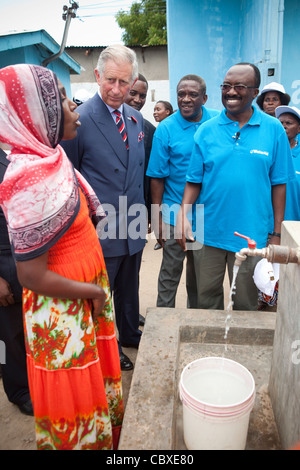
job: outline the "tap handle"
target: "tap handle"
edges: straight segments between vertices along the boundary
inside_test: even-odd
[[[256,242],[248,237],[238,233],[239,232],[234,232],[234,235],[238,236],[247,240],[248,244],[248,248],[252,249],[256,248]]]

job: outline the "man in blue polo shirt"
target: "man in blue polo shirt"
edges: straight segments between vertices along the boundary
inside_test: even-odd
[[[166,307],[174,307],[177,289],[181,277],[185,255],[174,238],[174,228],[185,185],[187,170],[193,146],[194,134],[203,123],[220,112],[203,107],[207,100],[205,80],[196,75],[187,75],[180,80],[177,86],[177,95],[178,111],[161,122],[157,128],[153,139],[152,148],[147,173],[151,178],[151,190],[153,209],[152,220],[159,220],[159,226],[155,230],[158,241],[163,247],[163,255],[158,282],[158,291],[157,306]],[[187,256],[187,275],[186,284],[188,296],[188,307],[197,308],[197,294],[193,261],[193,251],[188,251]],[[162,214],[155,213],[155,209],[162,207]]]
[[[234,235],[234,231],[256,240],[258,249],[266,246],[270,224],[270,213],[274,214],[273,232],[270,240],[270,244],[280,244],[281,223],[284,219],[286,183],[294,176],[288,139],[283,128],[277,120],[254,108],[252,104],[259,91],[260,73],[257,67],[251,64],[237,64],[229,69],[221,86],[222,92],[222,102],[225,108],[218,117],[204,124],[195,135],[195,143],[187,175],[187,181],[182,202],[182,214],[185,214],[185,205],[194,203],[200,194],[200,201],[204,206],[204,246],[199,252],[197,269],[202,280],[198,292],[199,308],[216,309],[224,309],[223,286],[224,276],[227,264],[231,283],[235,253],[247,245],[244,239]],[[253,270],[259,258],[249,257],[242,264],[237,277],[236,292],[234,299],[234,310],[257,310],[258,292],[253,280]],[[186,249],[184,232],[180,241],[182,248]],[[179,214],[178,219],[182,220]]]

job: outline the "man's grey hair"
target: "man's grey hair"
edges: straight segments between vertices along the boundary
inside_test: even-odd
[[[134,51],[125,46],[121,45],[112,45],[105,48],[100,54],[97,64],[97,69],[100,76],[104,71],[107,60],[112,60],[117,64],[126,62],[132,64],[132,82],[136,80],[138,76],[138,64],[136,55]]]

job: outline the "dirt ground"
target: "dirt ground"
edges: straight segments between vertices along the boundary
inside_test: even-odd
[[[17,407],[9,402],[3,390],[2,382],[0,385],[0,450],[36,450],[35,440],[34,423],[34,418],[22,414]],[[155,307],[157,292],[157,281],[162,255],[162,250],[155,251],[154,247],[156,240],[150,235],[143,254],[140,276],[140,304],[141,314],[145,316],[148,307]],[[176,307],[186,307],[185,279],[185,272],[183,272],[177,295],[176,303]],[[124,399],[125,407],[127,399],[132,375],[132,371],[127,372],[122,372]],[[135,362],[136,354],[136,350],[124,348],[124,353],[128,355],[133,362]]]

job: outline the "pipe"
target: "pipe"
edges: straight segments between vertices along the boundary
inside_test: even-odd
[[[282,60],[283,40],[284,18],[285,4],[284,0],[279,0],[278,15],[278,26],[277,45],[278,43],[277,50],[277,63],[279,64],[277,77],[279,82],[281,82],[281,76]]]
[[[272,4],[270,0],[266,0],[265,6],[267,11],[266,12],[265,18],[267,19],[266,30],[265,42],[264,44],[265,48],[264,53],[264,61],[266,62],[270,62],[271,58],[271,42],[272,22]]]
[[[290,248],[285,246],[277,245],[268,245],[270,246],[261,249],[253,248],[244,248],[235,254],[236,259],[234,264],[239,267],[245,259],[249,256],[261,256],[262,258],[266,258],[269,262],[273,263],[286,264],[293,263],[300,264],[300,247],[294,248]]]
[[[63,37],[60,49],[58,52],[52,55],[47,58],[42,62],[42,66],[47,67],[49,63],[55,60],[63,54],[66,45],[71,19],[75,17],[77,15],[76,14],[73,9],[74,8],[76,12],[77,7],[78,9],[78,4],[74,2],[70,8],[64,7],[64,9],[67,9],[67,13],[63,15],[63,19],[66,19],[66,23],[65,25]]]

